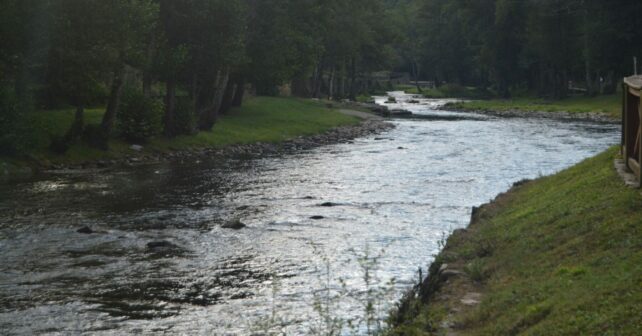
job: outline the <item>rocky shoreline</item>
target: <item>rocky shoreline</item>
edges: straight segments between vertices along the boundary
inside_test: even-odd
[[[599,112],[576,113],[559,111],[561,112],[551,112],[531,110],[493,110],[471,109],[464,109],[460,107],[454,107],[447,104],[439,108],[442,110],[452,112],[463,112],[480,114],[504,118],[531,118],[554,119],[569,121],[585,121],[610,124],[620,124],[622,120],[614,118],[607,114]]]
[[[71,164],[63,164],[44,162],[32,162],[31,173],[48,173],[63,172],[73,170],[115,168],[184,160],[217,157],[248,156],[290,154],[298,151],[310,149],[326,145],[348,142],[357,138],[379,133],[394,128],[393,124],[377,119],[367,119],[355,125],[337,127],[323,133],[309,136],[301,136],[278,143],[258,143],[233,145],[217,148],[199,148],[167,152],[146,152],[142,146],[131,146],[140,152],[139,153],[116,159],[93,160]]]

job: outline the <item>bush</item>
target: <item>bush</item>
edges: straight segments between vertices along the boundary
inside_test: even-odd
[[[178,97],[177,104],[175,109],[174,128],[177,135],[188,135],[197,133],[196,121],[196,117],[192,102],[188,97]]]
[[[142,92],[136,91],[128,91],[124,96],[118,116],[118,127],[121,137],[130,142],[137,142],[144,143],[150,138],[158,134],[162,131],[162,126],[163,104],[158,100],[144,96]]]
[[[92,147],[104,150],[109,150],[109,136],[100,125],[89,124],[84,126],[83,136],[83,140]]]
[[[12,89],[0,87],[0,154],[5,155],[16,155],[24,152],[29,148],[31,141],[29,137],[29,124],[27,118],[30,104],[24,102],[20,102]]]

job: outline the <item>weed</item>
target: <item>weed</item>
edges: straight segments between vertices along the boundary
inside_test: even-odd
[[[487,272],[484,262],[480,259],[475,259],[467,264],[464,268],[464,272],[467,274],[470,279],[476,282],[480,283],[487,279]]]

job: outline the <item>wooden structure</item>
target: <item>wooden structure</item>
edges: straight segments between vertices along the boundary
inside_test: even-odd
[[[623,98],[622,121],[623,128],[622,133],[622,152],[626,165],[637,177],[642,188],[642,173],[641,169],[642,163],[642,105],[640,101],[642,94],[642,76],[633,76],[624,79],[623,88]]]

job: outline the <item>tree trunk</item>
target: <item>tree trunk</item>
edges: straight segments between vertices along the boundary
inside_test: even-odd
[[[125,68],[120,64],[114,72],[114,76],[110,92],[107,108],[102,120],[101,126],[103,133],[102,135],[107,138],[108,138],[111,133],[118,111],[121,99],[122,93],[122,89],[124,81]],[[108,139],[104,139],[105,141]]]
[[[245,92],[245,80],[246,79],[242,78],[237,82],[237,87],[235,91],[234,96],[232,100],[232,106],[234,107],[238,107],[242,106],[243,101]]]
[[[334,90],[335,74],[336,70],[333,68],[330,75],[328,90],[328,96],[329,100],[332,100],[334,96]]]
[[[587,96],[594,96],[595,90],[591,80],[591,58],[589,34],[589,13],[586,1],[582,1],[582,5],[584,6],[583,15],[584,35],[583,40],[584,56],[585,60],[584,64],[585,68],[586,92]]]
[[[75,141],[81,136],[84,129],[84,106],[80,105],[76,107],[74,120],[70,128],[67,132],[64,139],[66,144],[69,145]]]
[[[419,84],[419,68],[418,63],[413,60],[412,62],[411,60],[411,69],[412,75],[414,79],[416,88],[417,88],[419,94],[420,92],[420,95],[423,91],[420,85]]]
[[[229,70],[227,69],[218,72],[214,82],[214,86],[212,91],[210,94],[210,103],[199,112],[200,116],[199,129],[205,131],[211,130],[218,118],[218,116],[221,106],[226,87],[229,80]]]
[[[151,97],[152,89],[152,80],[153,82],[152,76],[150,71],[146,70],[145,70],[143,74],[143,79],[142,83],[143,87],[143,93],[145,97]]]
[[[225,114],[231,109],[233,105],[232,105],[237,87],[236,81],[230,80],[228,82],[223,96],[221,105],[220,110],[220,114]]]
[[[164,120],[164,133],[166,137],[171,137],[175,136],[175,129],[174,125],[176,102],[176,80],[172,78],[166,81],[165,109]]]

